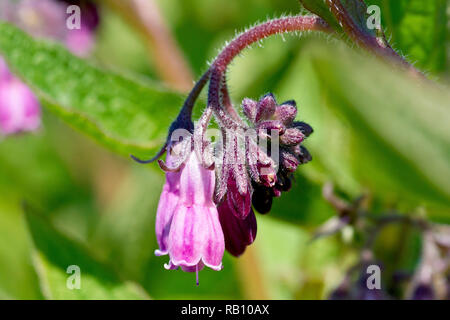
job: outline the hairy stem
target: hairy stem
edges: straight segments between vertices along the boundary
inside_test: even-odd
[[[387,58],[409,70],[412,73],[421,77],[424,76],[415,67],[410,64],[390,46],[385,41],[380,41],[375,37],[367,34],[360,29],[354,22],[341,2],[342,1],[330,0],[326,0],[326,2],[331,11],[340,23],[345,31],[350,37],[354,41],[360,46],[372,52],[376,55],[383,58]]]
[[[246,128],[246,126],[233,108],[226,84],[226,69],[230,62],[244,49],[256,42],[273,35],[289,32],[302,31],[310,31],[314,30],[318,31],[333,32],[327,23],[319,17],[312,16],[295,16],[271,20],[256,26],[244,32],[228,44],[218,56],[209,69],[210,74],[209,77],[210,82],[208,96],[208,104],[206,109],[199,120],[197,128],[194,133],[194,139],[195,149],[198,154],[199,159],[203,159],[202,155],[204,150],[202,142],[204,134],[207,128],[213,112],[222,128],[231,129]]]
[[[213,110],[219,122],[225,127],[230,129],[242,127],[242,123],[240,123],[231,117],[229,112],[221,106],[221,94],[224,101],[229,101],[227,89],[222,84],[226,71],[228,65],[241,51],[254,43],[272,35],[290,32],[301,31],[317,31],[332,32],[332,30],[325,21],[318,17],[312,16],[294,16],[271,20],[250,29],[240,35],[224,48],[212,65],[210,69],[211,70],[210,83],[208,97],[208,109],[204,118],[208,122]]]

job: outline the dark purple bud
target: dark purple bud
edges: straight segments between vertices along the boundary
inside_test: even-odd
[[[288,125],[289,125],[294,121],[297,114],[297,108],[295,102],[296,101],[288,101],[277,107],[275,113],[274,118],[283,122],[283,124]]]
[[[301,152],[299,157],[300,161],[301,164],[305,164],[311,161],[312,159],[312,157],[308,150],[303,146],[300,146],[300,148]]]
[[[293,146],[299,144],[303,141],[305,137],[303,133],[299,130],[295,128],[289,128],[285,130],[285,132],[280,136],[280,140],[281,144],[289,146]]]
[[[273,95],[274,94],[269,93],[262,97],[259,101],[257,105],[257,111],[255,119],[256,123],[262,120],[266,120],[271,118],[275,112],[277,103]]]
[[[280,173],[277,177],[277,181],[276,186],[279,190],[286,192],[290,190],[292,186],[292,182],[290,178],[286,175],[284,173]]]
[[[234,256],[240,256],[245,250],[246,246],[252,244],[256,237],[257,231],[257,224],[254,212],[252,209],[245,219],[238,219],[228,205],[228,201],[225,200],[218,208],[219,218],[224,235],[225,243],[225,247],[228,252]]]
[[[228,208],[232,211],[236,218],[241,219],[245,219],[251,211],[251,194],[250,190],[243,194],[240,193],[236,185],[236,180],[230,177],[228,181],[228,185],[226,201],[228,202]]]
[[[289,152],[283,150],[281,153],[281,164],[282,168],[289,172],[294,172],[297,168],[300,163],[296,156]]]
[[[307,137],[309,137],[313,132],[314,131],[312,127],[308,124],[304,122],[294,122],[293,127],[297,128],[299,130]]]
[[[299,160],[301,164],[303,164],[307,163],[312,160],[312,157],[309,152],[305,147],[300,145],[295,145],[297,146],[293,146],[290,150]]]
[[[272,203],[272,197],[270,188],[262,187],[258,187],[260,188],[255,188],[255,189],[252,196],[252,202],[253,206],[259,213],[264,214],[268,213],[271,209]]]
[[[278,135],[280,136],[284,133],[286,129],[282,122],[278,120],[267,120],[259,123],[257,127],[257,132],[259,137],[263,139],[270,139],[272,131],[273,130],[278,131]]]
[[[242,102],[242,107],[244,114],[247,118],[247,119],[253,123],[255,122],[255,120],[257,112],[257,102],[251,99],[247,98],[244,98]]]

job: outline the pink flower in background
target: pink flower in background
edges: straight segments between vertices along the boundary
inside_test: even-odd
[[[7,0],[1,0],[0,7],[0,19],[5,20],[14,24],[36,37],[46,37],[62,42],[75,54],[81,56],[87,56],[91,51],[95,42],[95,30],[98,25],[99,19],[96,6],[90,1],[26,0],[17,1]],[[11,74],[4,59],[0,57],[0,134],[5,135],[26,131],[33,131],[39,127],[41,113],[39,103],[35,96],[25,84]],[[69,30],[66,25],[67,14],[65,9],[72,4],[79,5],[81,9],[81,29]]]
[[[86,57],[92,50],[95,43],[95,31],[99,23],[99,17],[97,8],[91,1],[69,0],[22,0],[18,1],[8,0],[1,0],[0,9],[0,19],[8,21],[16,25],[32,35],[36,37],[43,37],[52,39],[61,42],[73,53],[79,56]],[[69,17],[67,13],[67,8],[71,5],[76,5],[80,7],[81,11],[81,29],[68,30],[66,22]]]
[[[86,25],[82,25],[80,30],[75,29],[68,32],[66,36],[65,43],[68,49],[74,54],[78,56],[83,57],[87,56],[91,51],[94,46],[95,42],[95,38],[91,29],[89,29]]]
[[[95,4],[88,0],[56,0],[64,4],[64,8],[70,5],[76,5],[80,7],[81,11],[81,24],[80,29],[67,30],[64,42],[68,49],[75,54],[82,57],[89,55],[93,48],[95,43],[95,32],[99,24],[99,16],[97,8]]]
[[[195,153],[191,153],[186,163],[180,169],[179,173],[166,172],[166,180],[160,200],[157,215],[156,231],[160,249],[156,251],[156,255],[169,254],[170,262],[164,266],[168,269],[176,269],[180,267],[184,271],[197,273],[206,266],[218,271],[222,269],[222,258],[225,250],[224,237],[219,220],[217,208],[213,201],[213,197],[215,182],[215,175],[213,170],[205,169],[198,160]],[[169,155],[167,161],[169,165],[171,160]]]
[[[9,21],[15,24],[27,32],[36,37],[44,37],[62,41],[66,36],[68,30],[66,26],[66,5],[54,0],[23,0],[16,2],[10,0],[6,0],[14,10],[15,14]]]
[[[8,69],[4,61],[0,56],[0,134],[5,135],[12,134],[24,131],[33,131],[37,129],[40,124],[41,113],[39,103],[36,97],[26,85],[17,78],[10,74]]]

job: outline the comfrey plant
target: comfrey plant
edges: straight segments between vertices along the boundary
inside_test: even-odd
[[[313,131],[311,126],[301,121],[296,121],[297,109],[295,101],[277,102],[273,94],[268,93],[258,100],[244,99],[240,108],[246,119],[241,118],[233,105],[227,88],[226,73],[228,65],[240,52],[254,43],[273,35],[291,32],[314,31],[333,33],[350,38],[378,55],[400,61],[400,65],[410,66],[388,46],[380,30],[373,34],[361,29],[354,21],[356,13],[359,21],[366,16],[364,11],[351,11],[350,2],[359,6],[365,4],[359,0],[341,2],[342,1],[316,1],[322,5],[328,4],[326,12],[334,14],[336,27],[319,16],[290,16],[268,21],[249,29],[227,44],[192,90],[177,118],[170,127],[167,142],[158,154],[152,159],[145,161],[132,157],[140,163],[151,163],[167,152],[166,161],[158,160],[160,166],[166,173],[166,181],[161,195],[156,218],[156,234],[159,246],[156,255],[169,255],[169,263],[164,266],[168,269],[180,269],[190,272],[196,272],[198,285],[198,271],[207,266],[215,270],[222,269],[222,258],[225,249],[234,256],[239,256],[256,239],[257,227],[254,210],[264,214],[270,212],[273,197],[279,197],[291,188],[294,173],[300,165],[311,161],[311,156],[302,143]],[[194,127],[192,119],[192,109],[202,89],[209,82],[207,107]],[[212,115],[216,120],[220,129],[215,131],[208,129]],[[210,136],[215,136],[215,143],[211,142]],[[310,1],[305,1],[305,6],[309,7]],[[314,8],[310,8],[312,12],[319,12]]]

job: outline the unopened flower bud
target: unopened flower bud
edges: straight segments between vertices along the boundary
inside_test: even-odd
[[[251,99],[247,98],[245,98],[242,102],[242,107],[244,115],[248,118],[247,119],[253,123],[255,122],[255,120],[257,112],[257,102]]]
[[[281,154],[281,164],[283,168],[284,169],[289,172],[294,172],[297,168],[300,163],[296,156],[291,153],[287,151],[282,151]]]
[[[275,112],[276,108],[276,101],[273,95],[274,94],[268,93],[270,94],[267,94],[261,98],[257,105],[257,111],[255,119],[256,123],[257,122],[264,120],[270,119]]]
[[[292,182],[291,180],[285,173],[281,172],[277,177],[277,181],[276,186],[279,190],[286,192],[290,190],[292,186]]]
[[[270,139],[272,133],[271,131],[273,130],[278,131],[278,135],[280,136],[284,133],[286,129],[282,122],[278,120],[267,120],[259,123],[257,128],[258,136],[263,139]]]
[[[274,118],[283,122],[283,124],[288,125],[289,125],[294,121],[297,114],[297,109],[295,101],[288,101],[279,106],[277,106],[275,113]]]
[[[225,247],[228,252],[234,256],[240,256],[245,250],[248,245],[252,244],[256,237],[257,229],[257,224],[255,214],[252,209],[245,219],[237,218],[229,206],[229,203],[226,199],[218,208],[220,222],[224,235],[225,243]]]
[[[301,164],[305,164],[311,161],[312,159],[312,157],[308,150],[303,146],[300,146],[300,148],[301,152],[299,157],[300,161]]]
[[[314,131],[312,127],[308,124],[304,122],[300,122],[300,121],[298,122],[294,122],[293,127],[297,128],[299,130],[307,137],[309,137],[313,132]]]
[[[288,146],[293,146],[298,144],[302,142],[305,136],[304,135],[301,131],[295,128],[289,128],[285,130],[285,132],[280,136],[280,140],[281,144]]]
[[[272,197],[271,193],[270,188],[262,187],[256,187],[252,196],[252,202],[253,206],[259,213],[264,214],[268,213],[271,209],[272,205]]]

